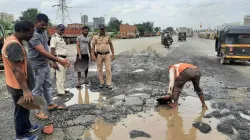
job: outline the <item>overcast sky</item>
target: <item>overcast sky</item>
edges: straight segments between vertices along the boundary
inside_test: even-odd
[[[198,29],[201,22],[204,29],[210,26],[213,27],[220,25],[224,23],[239,22],[244,22],[244,15],[250,15],[250,0],[67,0],[67,5],[73,8],[68,9],[70,18],[73,23],[80,23],[80,13],[88,15],[90,23],[92,22],[94,17],[107,16],[105,21],[107,24],[111,17],[116,17],[124,23],[132,24],[137,23],[148,21],[154,22],[154,25],[166,28],[166,27],[170,26],[177,27],[189,27]],[[56,20],[57,14],[57,8],[52,8],[52,5],[57,4],[59,0],[0,0],[0,12],[5,12],[9,13],[14,14],[16,19],[20,16],[21,12],[29,8],[37,8],[43,13],[47,14],[54,24],[60,24],[60,19]],[[67,20],[65,21],[68,23],[70,22]]]

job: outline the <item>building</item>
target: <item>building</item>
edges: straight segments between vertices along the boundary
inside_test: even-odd
[[[99,24],[105,24],[105,18],[104,17],[100,17],[99,20]]]
[[[93,18],[93,27],[94,29],[98,29],[99,27],[99,18]]]
[[[88,21],[88,16],[86,15],[82,15],[81,18],[81,24],[86,25],[87,25]]]
[[[4,12],[1,12],[0,15],[0,20],[6,21],[9,22],[13,22],[14,20],[14,15],[13,14],[9,14]]]
[[[111,17],[110,19],[110,23],[111,22],[118,20],[116,17]]]
[[[97,17],[93,18],[93,25],[94,29],[98,29],[100,24],[104,24],[105,26],[105,18],[103,17],[95,18]]]
[[[244,18],[244,25],[250,25],[250,15],[246,15]]]
[[[87,25],[90,29],[90,31],[94,31],[94,23],[92,22],[88,22]]]

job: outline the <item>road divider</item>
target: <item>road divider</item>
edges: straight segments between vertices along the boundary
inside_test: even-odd
[[[213,39],[214,41],[216,34],[215,32],[199,32],[198,35],[199,38],[208,39]]]

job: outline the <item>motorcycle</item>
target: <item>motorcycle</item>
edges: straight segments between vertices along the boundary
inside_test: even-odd
[[[173,41],[171,38],[164,38],[164,44],[166,48],[169,48]]]

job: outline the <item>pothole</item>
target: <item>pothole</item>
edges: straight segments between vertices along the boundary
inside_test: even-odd
[[[150,135],[152,138],[138,137],[137,136],[136,140],[143,140],[147,139],[151,140],[170,140],[174,139],[179,140],[185,139],[196,140],[201,139],[206,140],[210,140],[212,136],[218,140],[224,140],[228,138],[227,136],[222,134],[217,131],[216,127],[219,121],[218,119],[212,118],[207,119],[203,118],[204,115],[212,111],[209,100],[205,103],[209,106],[209,110],[205,110],[201,108],[201,104],[199,98],[192,97],[188,96],[184,100],[180,100],[180,105],[178,110],[169,109],[168,107],[164,106],[157,106],[151,109],[150,111],[137,113],[138,114],[129,115],[116,124],[107,123],[101,118],[97,118],[91,128],[84,131],[82,135],[81,139],[96,139],[117,140],[118,137],[121,140],[126,140],[131,139],[129,134],[133,131],[140,131]],[[196,122],[202,122],[206,123],[211,126],[212,130],[210,133],[206,134],[201,133],[199,130],[191,125]]]
[[[105,96],[104,98],[100,92],[91,92],[85,84],[81,89],[74,88],[70,89],[69,90],[71,94],[72,92],[73,96],[69,101],[65,102],[66,107],[67,106],[70,106],[76,104],[97,104],[98,107],[102,107],[103,105],[103,101],[107,99],[106,98]]]

